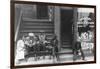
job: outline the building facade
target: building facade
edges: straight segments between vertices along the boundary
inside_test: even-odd
[[[78,38],[81,37],[81,42],[83,43],[82,46],[86,46],[87,44],[87,48],[89,45],[93,45],[94,41],[93,39],[95,38],[88,39],[91,37],[89,36],[94,37],[94,10],[92,9],[81,8],[73,7],[57,6],[48,5],[44,4],[33,4],[35,5],[31,4],[33,5],[25,4],[16,4],[15,7],[15,28],[14,26],[15,30],[15,42],[16,44],[18,40],[22,37],[24,36],[22,35],[27,35],[29,33],[34,33],[35,35],[39,35],[41,32],[45,34],[49,40],[50,39],[52,38],[52,35],[56,34],[58,39],[58,48],[60,52],[59,53],[73,54],[73,46],[75,46],[75,44]],[[88,28],[84,28],[85,25]],[[89,32],[89,35],[86,35],[88,34]],[[85,32],[86,34],[84,34]]]

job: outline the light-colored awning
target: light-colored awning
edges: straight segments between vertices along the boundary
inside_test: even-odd
[[[78,8],[78,12],[83,12],[86,13],[84,12],[89,13],[94,13],[94,8]]]

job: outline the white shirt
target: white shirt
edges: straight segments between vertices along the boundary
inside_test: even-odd
[[[18,40],[17,45],[17,53],[16,51],[17,55],[16,53],[16,59],[24,59],[24,41],[22,40]]]

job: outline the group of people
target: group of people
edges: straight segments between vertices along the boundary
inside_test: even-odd
[[[92,27],[91,28],[91,23],[89,23],[93,21],[92,20],[89,16],[89,15],[85,16],[84,16],[79,19],[78,30],[78,31],[77,35],[78,33],[76,41],[73,47],[74,53],[74,60],[78,59],[77,58],[77,54],[78,56],[79,54],[80,53],[83,60],[85,60],[85,56],[83,50],[84,49],[89,48],[91,51],[93,48],[94,43],[93,45],[94,41],[93,38],[94,40],[94,31]],[[80,51],[80,52],[79,53],[79,51]]]
[[[35,58],[35,60],[39,59],[41,55],[42,56],[43,56],[44,59],[47,51],[48,52],[50,56],[51,58],[51,56],[55,57],[55,55],[58,59],[57,51],[58,53],[58,45],[57,47],[58,43],[58,42],[56,34],[53,35],[52,39],[48,39],[46,34],[42,33],[41,33],[38,35],[37,35],[33,33],[28,33],[28,35],[26,36],[22,36],[22,38],[21,38],[17,41],[16,56],[16,61],[20,62],[22,60],[27,60],[30,56]]]

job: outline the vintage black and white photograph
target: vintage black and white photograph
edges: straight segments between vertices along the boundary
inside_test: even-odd
[[[14,6],[14,62],[15,66],[27,65],[31,65],[50,64],[54,64],[65,63],[84,62],[95,61],[95,13],[94,8],[88,7],[90,8],[84,7],[78,7],[58,5],[41,4],[33,3],[34,4],[15,3]]]

